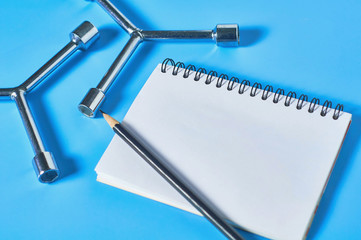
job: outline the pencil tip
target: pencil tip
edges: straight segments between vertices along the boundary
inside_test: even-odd
[[[109,115],[105,113],[101,110],[100,109],[98,110],[102,113],[104,118],[111,127],[112,128],[117,124],[119,124],[119,122]]]

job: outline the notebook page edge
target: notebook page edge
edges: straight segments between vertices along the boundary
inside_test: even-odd
[[[329,180],[331,176],[337,161],[348,132],[352,122],[352,114],[347,113],[349,114],[345,117],[348,117],[349,118],[349,122],[347,128],[346,128],[344,136],[339,146],[339,148],[332,165],[331,170],[330,170],[327,178],[321,193],[315,207],[315,210],[314,210],[306,229],[305,228],[305,233],[303,239],[306,239],[308,235],[310,230],[315,216],[317,212],[318,208],[323,196],[328,184]]]
[[[157,71],[155,70],[159,71],[160,63],[158,66],[154,71]],[[253,232],[258,233],[260,234],[259,231],[250,230]],[[267,236],[271,236],[268,234],[263,234],[261,235]],[[340,117],[343,117],[348,114],[344,114],[346,115]],[[140,95],[141,91],[140,93],[137,95]]]

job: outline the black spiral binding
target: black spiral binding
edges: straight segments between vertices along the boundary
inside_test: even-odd
[[[219,74],[215,71],[211,71],[207,74],[207,71],[203,68],[198,68],[197,70],[195,66],[190,64],[187,66],[182,62],[175,63],[173,59],[167,58],[162,62],[161,68],[161,72],[166,73],[167,64],[173,66],[172,75],[176,75],[180,72],[180,67],[184,69],[183,77],[188,78],[190,74],[190,70],[195,72],[194,80],[199,81],[202,74],[207,75],[205,80],[205,84],[209,84],[215,80],[217,88],[221,88],[228,80],[227,89],[229,91],[234,90],[235,84],[239,83],[238,93],[242,94],[246,91],[247,87],[250,87],[250,96],[254,97],[258,94],[258,90],[262,90],[262,85],[256,82],[251,86],[250,81],[244,80],[240,83],[239,79],[235,77],[230,78],[230,80],[226,74],[217,75]],[[297,97],[296,93],[292,91],[289,92],[285,95],[285,91],[279,88],[274,92],[273,103],[277,104],[282,96],[285,96],[284,105],[288,108],[291,104],[292,99],[296,99]],[[301,110],[305,106],[304,102],[308,102],[308,96],[302,93],[298,99],[296,106],[296,109]],[[328,110],[332,108],[332,102],[327,100],[323,103],[320,114],[323,118],[328,114]],[[273,92],[273,86],[267,85],[263,90],[261,98],[263,100],[267,100]],[[335,108],[332,116],[334,120],[337,120],[344,108],[342,104],[337,104]],[[313,113],[317,105],[320,105],[320,100],[317,98],[313,98],[309,105],[308,112]]]

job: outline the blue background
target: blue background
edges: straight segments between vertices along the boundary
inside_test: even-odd
[[[39,86],[28,95],[29,102],[48,150],[52,151],[62,172],[62,178],[52,184],[41,184],[36,180],[31,162],[34,155],[14,102],[0,99],[0,239],[224,239],[223,235],[203,218],[117,189],[97,182],[94,168],[114,135],[102,118],[91,119],[81,116],[76,107],[90,87],[96,86],[124,45],[129,37],[97,4],[80,0],[40,0],[26,1],[2,1],[0,8],[0,87],[13,87],[23,82],[68,42],[68,34],[84,20],[90,20],[101,32],[101,39],[86,52],[77,52]],[[308,239],[359,239],[361,235],[361,193],[360,189],[361,175],[361,144],[360,140],[361,122],[361,46],[360,42],[361,4],[360,0],[340,1],[280,1],[238,1],[234,0],[212,1],[165,1],[125,0],[116,4],[136,26],[145,29],[212,29],[219,23],[239,23],[242,45],[238,48],[220,48],[212,43],[174,43],[146,42],[140,45],[112,87],[102,108],[107,112],[119,119],[123,118],[132,101],[156,65],[166,57],[200,66],[233,76],[259,82],[306,94],[345,105],[345,110],[353,114],[353,122],[311,228]],[[247,239],[263,239],[252,234],[244,233]]]

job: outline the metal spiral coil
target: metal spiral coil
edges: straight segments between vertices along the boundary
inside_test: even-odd
[[[211,83],[213,78],[213,77],[217,77],[218,75],[216,71],[210,71],[207,76],[206,79],[205,84],[207,84],[207,85]]]
[[[308,101],[308,96],[304,94],[301,94],[301,95],[298,100],[297,102],[296,109],[301,110],[303,106],[304,101],[308,102],[306,101]]]
[[[262,100],[267,100],[268,96],[269,98],[269,93],[272,92],[273,92],[273,87],[269,85],[267,85],[264,89],[262,95]]]
[[[237,83],[239,84],[239,79],[235,77],[232,77],[229,81],[227,86],[227,90],[229,91],[233,90],[234,84]]]
[[[286,107],[290,106],[292,98],[296,98],[297,97],[295,92],[291,91],[286,95],[286,96],[284,104]]]
[[[238,94],[244,94],[247,89],[250,88],[250,96],[254,97],[258,94],[258,90],[262,90],[262,85],[256,82],[251,86],[251,82],[247,80],[243,80],[240,82],[239,78],[233,77],[229,78],[226,74],[222,74],[218,75],[217,71],[211,71],[207,72],[204,68],[201,67],[197,69],[194,65],[190,64],[186,66],[183,62],[179,62],[175,63],[173,59],[167,58],[162,62],[161,69],[161,73],[166,73],[168,65],[172,66],[172,75],[177,75],[184,68],[183,78],[188,78],[190,74],[190,71],[194,71],[195,73],[193,80],[195,81],[199,81],[201,77],[205,75],[206,79],[204,83],[208,85],[211,84],[214,79],[216,79],[216,87],[221,88],[228,80],[227,89],[228,91],[232,91],[239,83]],[[273,103],[278,104],[283,95],[284,97],[285,95],[284,104],[287,108],[293,103],[292,99],[297,99],[296,109],[300,110],[306,105],[305,102],[308,102],[308,96],[302,93],[298,99],[296,93],[290,90],[286,95],[284,89],[279,88],[273,93],[273,88],[271,85],[267,85],[263,90],[261,97],[262,100],[266,100],[274,93],[273,100],[272,99]],[[332,107],[332,101],[326,100],[323,104],[321,108],[320,115],[324,118],[329,112]],[[345,107],[341,104],[337,104],[333,112],[332,119],[337,120]],[[317,107],[317,105],[320,105],[320,100],[317,98],[313,98],[309,103],[308,112],[313,113]]]
[[[246,86],[249,86],[250,88],[250,82],[247,80],[243,80],[240,85],[238,93],[241,94],[243,94],[245,91]]]
[[[280,88],[278,88],[275,93],[273,100],[274,103],[278,103],[281,95],[284,95],[284,90]]]

